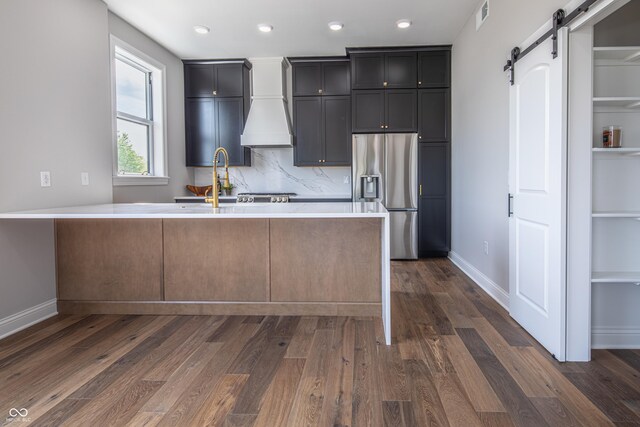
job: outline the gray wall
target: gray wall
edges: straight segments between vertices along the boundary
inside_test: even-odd
[[[617,46],[640,46],[640,30],[637,23],[640,19],[640,0],[632,0],[632,1],[602,21],[595,25],[594,32],[594,45],[598,47]]]
[[[508,290],[508,223],[506,214],[508,185],[509,89],[507,74],[501,71],[512,48],[521,43],[548,20],[556,9],[564,7],[567,0],[540,0],[536,1],[512,0],[490,0],[490,16],[477,33],[475,26],[475,15],[470,18],[453,44],[452,62],[452,247],[454,254],[460,257],[471,267],[504,290]],[[483,254],[483,241],[489,241],[489,255]]]
[[[0,51],[3,55],[0,76],[0,211],[110,202],[112,198],[111,169],[108,26],[106,5],[99,0],[1,0],[0,5]],[[55,298],[55,274],[53,249],[53,230],[51,222],[14,222],[0,221],[0,319]],[[40,171],[51,171],[52,188],[40,188]],[[90,173],[90,186],[81,186],[80,172]]]
[[[167,150],[170,181],[168,185],[160,186],[114,186],[113,191],[113,197],[114,203],[140,202],[173,202],[173,197],[187,194],[185,186],[193,181],[193,171],[186,167],[185,154],[184,97],[183,69],[182,62],[170,52],[113,13],[109,12],[109,30],[113,35],[153,58],[166,66],[166,77],[167,139]]]

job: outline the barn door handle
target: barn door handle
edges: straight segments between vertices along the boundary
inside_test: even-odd
[[[513,216],[512,203],[514,195],[513,197],[513,195],[509,193],[508,196],[508,215],[509,217]]]

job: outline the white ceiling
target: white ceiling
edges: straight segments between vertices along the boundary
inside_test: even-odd
[[[345,55],[345,47],[452,44],[455,37],[476,8],[479,0],[104,0],[111,10],[181,58],[229,58],[271,56]],[[409,29],[399,30],[394,23],[400,19],[409,19],[414,23]],[[336,33],[327,27],[329,21],[344,22],[344,28]],[[260,33],[256,27],[261,23],[273,24],[274,30],[270,33]],[[194,25],[203,25],[212,29],[206,36],[193,32]]]

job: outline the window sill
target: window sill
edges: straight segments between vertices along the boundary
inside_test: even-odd
[[[113,186],[157,186],[168,185],[169,181],[169,177],[159,176],[113,176],[112,180]]]

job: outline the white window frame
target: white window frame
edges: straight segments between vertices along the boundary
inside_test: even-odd
[[[113,176],[112,181],[114,186],[168,185],[169,181],[168,170],[167,145],[166,138],[167,133],[166,126],[167,121],[166,114],[166,66],[113,35],[110,35],[111,80],[112,104],[112,128]],[[150,144],[149,151],[149,159],[151,170],[149,175],[119,175],[118,166],[117,131],[117,119],[120,117],[133,122],[140,122],[139,118],[122,113],[118,113],[116,95],[116,56],[122,57],[133,65],[150,72],[152,81],[151,90],[149,94],[152,111],[150,121],[144,120],[140,123],[149,125]]]

